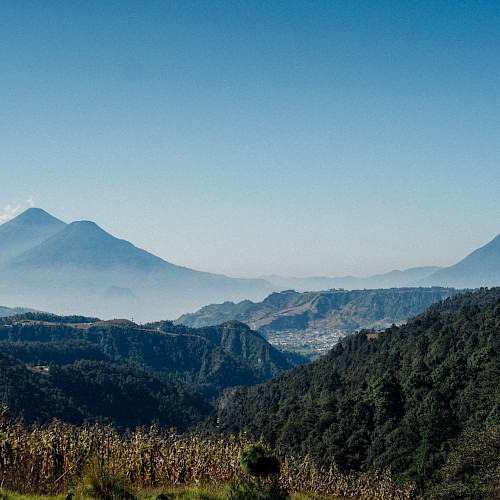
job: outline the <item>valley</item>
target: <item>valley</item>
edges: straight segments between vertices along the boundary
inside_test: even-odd
[[[139,325],[129,320],[101,320],[95,317],[65,316],[33,312],[0,318],[0,378],[4,402],[0,436],[8,443],[18,435],[35,450],[40,431],[55,440],[73,433],[106,437],[107,446],[100,446],[91,453],[108,453],[106,460],[124,472],[128,483],[141,487],[147,485],[130,472],[140,466],[127,455],[135,441],[151,450],[150,483],[165,487],[196,480],[209,466],[220,482],[237,475],[237,456],[246,445],[263,439],[267,446],[279,451],[284,466],[279,480],[293,491],[315,487],[327,498],[340,494],[343,483],[352,492],[360,488],[373,498],[426,498],[446,499],[471,487],[470,476],[461,468],[453,468],[458,456],[467,465],[476,455],[492,458],[474,470],[474,487],[483,492],[494,490],[498,475],[496,459],[500,450],[499,419],[500,288],[450,294],[407,321],[378,331],[364,329],[340,338],[332,349],[311,363],[294,366],[294,359],[274,348],[264,337],[235,319],[215,326],[194,327],[163,321]],[[172,459],[166,469],[159,457],[174,451],[189,458],[191,466],[177,479],[182,462]],[[55,491],[46,483],[28,473],[31,491]],[[12,471],[3,479],[14,489],[17,463],[11,456]],[[77,470],[58,468],[49,473],[75,477]],[[40,464],[39,459],[25,448],[25,463]],[[305,462],[312,476],[295,476]],[[77,447],[82,458],[90,453],[83,441]],[[42,426],[35,435],[19,425]],[[168,474],[170,483],[154,478],[158,474]],[[302,337],[312,343],[319,340],[306,334]],[[207,458],[217,449],[218,461]],[[23,414],[23,424],[12,419]],[[227,498],[219,492],[213,498]],[[231,461],[227,467],[220,460]]]
[[[328,352],[341,338],[350,333],[338,328],[324,328],[320,329],[312,328],[308,328],[301,330],[267,330],[263,335],[270,343],[282,351],[297,353],[304,356],[310,360],[314,359]]]
[[[0,10],[0,500],[499,500],[500,494],[500,2],[490,1],[268,1],[6,0]]]
[[[269,342],[282,350],[295,352],[313,359],[325,353],[335,345],[339,339],[360,329],[384,329],[393,324],[398,324],[419,313],[433,303],[452,296],[458,291],[451,288],[431,287],[433,288],[408,288],[369,290],[333,290],[318,292],[298,292],[291,290],[272,294],[261,302],[255,303],[247,300],[236,304],[230,302],[209,305],[194,313],[183,315],[174,322],[198,327],[212,325],[231,319],[236,319],[259,331]]]

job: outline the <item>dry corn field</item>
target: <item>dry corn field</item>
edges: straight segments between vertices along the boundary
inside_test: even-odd
[[[83,471],[92,463],[120,478],[135,488],[156,488],[189,485],[223,484],[235,480],[241,472],[239,465],[239,454],[249,442],[243,438],[204,438],[194,435],[187,437],[174,434],[159,434],[154,428],[147,430],[139,429],[124,436],[118,434],[110,427],[95,425],[76,427],[57,421],[41,428],[26,428],[21,421],[11,422],[5,418],[0,424],[0,488],[23,493],[52,494],[70,491],[77,484]],[[333,498],[353,498],[407,499],[416,498],[416,490],[410,485],[396,486],[388,473],[374,475],[361,473],[344,474],[334,469],[326,470],[319,469],[308,459],[293,460],[284,456],[282,463],[280,482],[292,492],[315,492]]]

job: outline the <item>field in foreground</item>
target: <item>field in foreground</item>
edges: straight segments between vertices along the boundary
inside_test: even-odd
[[[16,500],[40,498],[18,495],[63,495],[56,498],[72,498],[76,500],[89,498],[112,499],[188,499],[273,498],[269,497],[235,496],[230,491],[230,485],[250,484],[251,478],[241,472],[239,458],[241,451],[249,444],[244,437],[225,439],[219,438],[183,437],[173,434],[161,435],[154,429],[139,429],[124,436],[116,434],[110,427],[99,426],[75,427],[56,421],[43,428],[27,428],[20,421],[12,422],[5,418],[0,424],[0,484],[3,489],[0,498]],[[396,484],[388,473],[372,474],[359,473],[351,474],[341,473],[335,469],[320,469],[307,459],[295,460],[289,457],[281,457],[281,469],[277,482],[294,495],[290,498],[360,498],[405,499],[416,498],[415,488],[408,484]]]

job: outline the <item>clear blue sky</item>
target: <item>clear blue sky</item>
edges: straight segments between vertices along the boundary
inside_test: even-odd
[[[0,222],[33,204],[68,222],[90,218],[110,233],[179,265],[236,276],[256,276],[269,273],[288,275],[360,276],[423,265],[451,265],[500,233],[500,3],[496,1],[303,1],[1,1],[0,8]]]

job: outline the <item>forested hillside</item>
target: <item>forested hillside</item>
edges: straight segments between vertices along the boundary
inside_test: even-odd
[[[305,363],[305,359],[295,363],[285,354],[276,349],[257,332],[251,329],[246,325],[238,321],[232,320],[215,326],[201,327],[195,329],[165,321],[143,325],[148,328],[158,329],[167,333],[188,334],[200,336],[234,355],[242,358],[253,367],[259,370],[267,379],[277,375],[293,367],[292,365]]]
[[[444,498],[472,498],[474,490],[480,496],[486,491],[499,493],[500,419],[500,289],[483,290],[453,297],[399,327],[393,326],[378,335],[367,335],[366,331],[345,338],[327,355],[308,365],[299,367],[256,388],[240,391],[233,403],[219,412],[218,423],[220,431],[234,433],[244,431],[257,439],[261,437],[284,452],[303,455],[310,454],[317,463],[327,465],[335,463],[342,468],[359,470],[390,467],[393,472],[415,479],[433,495]]]
[[[224,325],[197,330],[164,322],[147,326],[140,326],[126,320],[101,321],[81,316],[61,317],[39,313],[31,313],[20,316],[0,319],[0,350],[3,366],[1,373],[4,404],[8,404],[15,415],[23,413],[27,422],[48,421],[55,417],[78,425],[86,419],[91,421],[110,422],[119,428],[135,427],[156,422],[163,427],[175,426],[182,431],[201,421],[212,409],[210,403],[215,403],[227,389],[237,386],[258,384],[292,367],[283,355],[245,325],[234,322]]]
[[[0,348],[0,385],[3,391],[2,398],[14,416],[22,415],[26,423],[46,423],[55,418],[81,426],[85,421],[105,423],[111,423],[119,430],[156,424],[162,429],[176,428],[183,431],[199,422],[214,409],[201,397],[162,376],[135,365],[119,365],[106,361],[86,361],[82,359],[70,364],[59,365],[53,364],[49,367],[27,366],[22,362],[3,353],[4,344]]]

